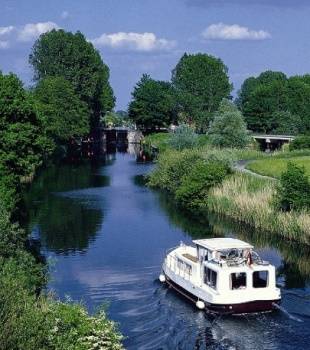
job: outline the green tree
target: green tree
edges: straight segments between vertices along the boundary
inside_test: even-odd
[[[27,91],[25,91],[21,82],[14,74],[4,75],[0,73],[0,163],[2,171],[6,176],[11,175],[17,177],[19,181],[24,178],[33,176],[35,171],[42,163],[44,155],[47,155],[51,150],[51,145],[48,139],[45,135],[40,121],[35,111],[32,99]]]
[[[277,134],[285,134],[294,135],[298,134],[301,129],[302,122],[300,117],[298,115],[294,115],[288,111],[281,111],[279,112],[274,112],[271,117],[270,128],[272,133]]]
[[[99,123],[100,116],[105,114],[106,111],[111,110],[114,106],[115,100],[112,89],[109,83],[109,68],[104,64],[98,51],[94,49],[93,45],[79,32],[74,34],[63,30],[52,30],[52,31],[42,34],[33,46],[32,51],[29,57],[29,61],[34,70],[34,77],[35,81],[39,81],[49,76],[61,76],[70,82],[77,95],[87,104],[91,117],[90,121],[91,127],[96,127]]]
[[[246,146],[249,141],[248,131],[242,114],[234,104],[227,99],[223,99],[220,105],[219,109],[215,114],[214,118],[210,125],[208,133],[210,137],[210,141],[214,146],[223,147],[228,147],[241,148]]]
[[[117,113],[113,112],[107,112],[104,117],[101,118],[101,122],[107,127],[118,127],[123,126],[123,122],[124,122],[123,118],[118,115]]]
[[[185,53],[180,60],[172,72],[172,83],[176,91],[179,114],[185,123],[192,124],[198,129],[206,129],[212,115],[218,108],[220,103],[223,98],[228,98],[232,89],[227,73],[228,69],[221,60],[212,56],[205,54],[187,54]]]
[[[288,110],[294,115],[299,117],[300,123],[298,131],[304,133],[310,133],[310,75],[305,75],[303,76],[293,76],[288,79]]]
[[[132,94],[132,100],[129,106],[128,114],[130,119],[139,127],[147,129],[154,129],[160,127],[167,127],[174,119],[174,108],[175,106],[173,89],[169,82],[153,80],[148,74],[143,74],[142,78],[136,85]]]
[[[274,121],[273,114],[276,112],[287,111],[288,100],[287,99],[287,78],[282,72],[265,71],[258,78],[248,78],[243,84],[239,93],[238,103],[244,116],[250,130],[257,132],[261,132],[268,133],[272,131],[272,124]]]
[[[236,102],[246,119],[249,129],[258,132],[264,132],[268,133],[275,132],[302,133],[310,132],[310,75],[299,76],[295,76],[288,78],[282,72],[265,71],[256,78],[252,77],[245,80],[239,92]]]
[[[66,80],[62,77],[48,77],[39,81],[34,93],[38,114],[46,131],[47,135],[51,137],[57,144],[67,143],[71,138],[83,136],[89,132],[89,124],[88,111],[86,103],[80,100],[69,81]]]
[[[289,162],[287,166],[287,172],[282,173],[275,197],[275,204],[276,208],[284,211],[297,210],[310,210],[310,183],[309,179],[305,173],[305,169],[302,167],[298,167],[295,163]]]

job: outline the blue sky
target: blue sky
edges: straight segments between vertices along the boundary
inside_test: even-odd
[[[110,67],[111,83],[117,98],[117,109],[126,109],[132,89],[143,73],[149,73],[154,79],[170,80],[171,71],[184,52],[204,52],[221,58],[228,67],[230,78],[236,91],[248,76],[256,75],[265,70],[269,69],[282,71],[289,75],[310,73],[310,1],[300,0],[143,0],[57,0],[50,1],[33,0],[0,0],[0,70],[6,73],[13,70],[27,85],[31,84],[32,73],[28,63],[28,56],[33,43],[40,33],[57,27],[74,32],[80,30],[88,39],[92,41],[101,54],[103,59]]]

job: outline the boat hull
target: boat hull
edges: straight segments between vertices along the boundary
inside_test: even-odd
[[[280,305],[281,299],[277,299],[275,300],[257,300],[253,301],[234,304],[214,304],[204,301],[206,307],[206,311],[211,313],[218,314],[224,314],[233,315],[254,313],[263,312],[267,312],[276,309],[275,303]],[[191,302],[196,303],[198,299],[195,295],[186,290],[177,284],[166,275],[166,282],[169,286],[175,290],[183,296],[191,301]]]

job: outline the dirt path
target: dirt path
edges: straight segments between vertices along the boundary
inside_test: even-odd
[[[259,174],[252,171],[248,169],[246,169],[246,166],[250,163],[254,161],[255,160],[239,160],[241,161],[237,161],[233,166],[234,169],[241,172],[250,174],[257,177],[261,178],[270,179],[276,181],[276,179],[272,177],[264,175]]]

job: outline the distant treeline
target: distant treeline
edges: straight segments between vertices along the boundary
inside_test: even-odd
[[[173,70],[170,82],[153,80],[149,75],[144,74],[141,79],[136,85],[132,93],[132,100],[129,106],[129,116],[140,128],[151,129],[165,127],[173,123],[185,123],[191,125],[198,131],[207,131],[210,124],[223,98],[232,99],[231,92],[233,87],[229,80],[228,69],[221,60],[210,55],[198,53],[199,54],[184,54]],[[257,77],[251,77],[245,80],[234,102],[242,113],[249,130],[260,133],[271,133],[308,134],[310,130],[310,75],[288,77],[282,72],[265,71]]]

